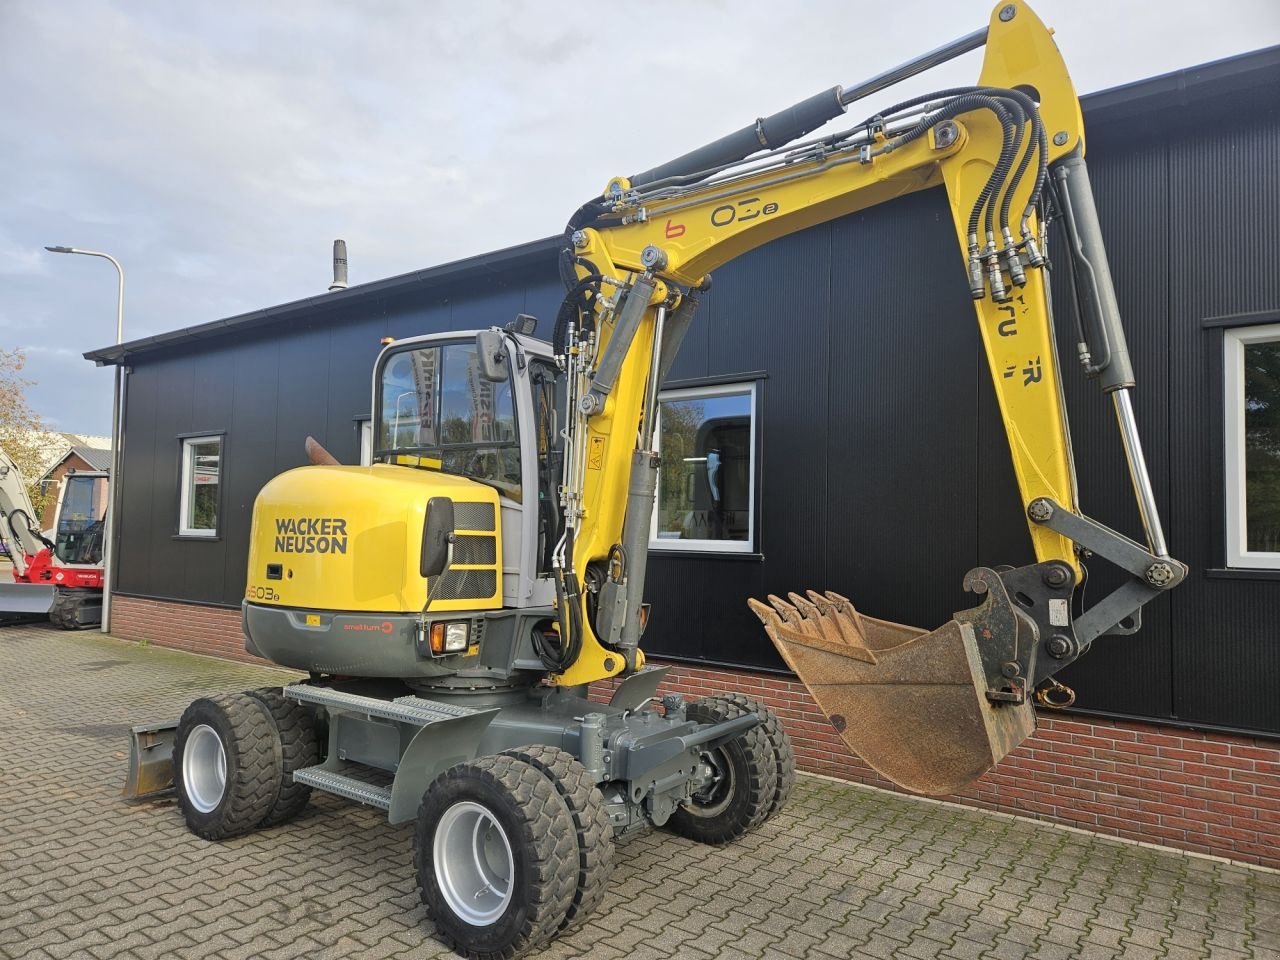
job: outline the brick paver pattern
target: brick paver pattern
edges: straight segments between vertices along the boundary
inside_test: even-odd
[[[541,958],[858,958],[1100,960],[1280,957],[1280,874],[1121,843],[976,811],[947,807],[803,776],[787,808],[757,832],[727,848],[708,848],[656,830],[622,842],[612,890],[592,918],[538,954]],[[114,640],[93,632],[69,634],[39,626],[0,627],[0,723],[6,755],[0,778],[0,957],[266,958],[445,957],[418,900],[411,862],[411,825],[392,828],[378,811],[320,794],[294,822],[224,843],[206,843],[187,832],[173,800],[127,805],[118,796],[126,774],[129,725],[175,718],[198,695],[287,682],[289,673]]]

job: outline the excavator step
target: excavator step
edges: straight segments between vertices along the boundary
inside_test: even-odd
[[[295,771],[293,777],[294,781],[349,799],[379,808],[385,811],[391,809],[392,787],[369,783],[352,776],[318,767],[309,767]]]
[[[315,704],[340,712],[352,713],[423,726],[433,723],[474,714],[477,710],[408,695],[391,700],[351,693],[331,688],[302,683],[283,687],[284,696],[303,702]]]

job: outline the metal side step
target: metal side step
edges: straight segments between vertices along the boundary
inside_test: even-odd
[[[391,786],[380,786],[318,767],[311,767],[296,770],[293,775],[294,782],[305,784],[324,791],[379,808],[385,811],[390,809],[392,793]]]
[[[285,696],[303,702],[313,703],[337,711],[361,714],[368,716],[422,725],[470,715],[476,713],[474,709],[425,699],[410,695],[391,700],[386,700],[303,683],[284,687],[283,692]]]

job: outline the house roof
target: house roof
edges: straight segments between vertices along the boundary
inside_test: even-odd
[[[93,470],[109,471],[112,463],[112,452],[110,448],[104,449],[80,445],[72,446],[70,453],[78,456],[88,464]]]
[[[111,439],[105,436],[87,435],[64,432],[40,431],[31,431],[26,438],[29,446],[39,450],[40,454],[37,466],[42,472],[41,480],[53,469],[64,460],[74,447],[79,446],[98,451],[111,449]]]
[[[1091,133],[1105,135],[1110,131],[1140,129],[1179,118],[1179,122],[1195,122],[1202,114],[1211,119],[1227,102],[1240,110],[1273,110],[1280,99],[1280,46],[1274,46],[1083,96],[1081,102]],[[262,329],[303,317],[315,317],[320,311],[333,311],[370,296],[429,290],[447,282],[484,276],[502,276],[514,270],[553,263],[564,238],[556,235],[476,256],[242,314],[90,351],[83,355],[99,365],[119,364],[129,357],[235,333],[249,328]]]

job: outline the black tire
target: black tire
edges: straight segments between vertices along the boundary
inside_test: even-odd
[[[283,696],[280,688],[266,688],[247,691],[248,695],[259,701],[268,711],[280,743],[280,781],[279,790],[272,806],[259,825],[263,827],[278,825],[298,815],[308,803],[311,795],[311,786],[294,782],[293,775],[296,770],[316,765],[320,762],[320,750],[317,721],[313,712],[301,703]]]
[[[574,824],[578,847],[578,875],[573,900],[559,929],[563,930],[576,924],[595,910],[606,893],[614,865],[614,831],[608,815],[603,796],[588,771],[571,753],[549,745],[529,745],[508,750],[503,753],[522,760],[542,772],[550,781],[565,802]]]
[[[741,693],[722,694],[718,697],[745,710],[756,713],[761,719],[761,726],[773,749],[775,764],[777,771],[776,788],[766,819],[770,818],[785,805],[794,787],[796,775],[796,761],[792,743],[777,717],[767,708]]]
[[[457,952],[477,960],[508,960],[541,945],[558,931],[572,904],[579,876],[576,833],[572,817],[562,796],[540,770],[513,756],[498,755],[456,765],[439,776],[425,791],[419,810],[414,839],[414,860],[421,897],[441,941]],[[474,837],[484,836],[484,846],[478,854],[473,848]]]
[[[757,725],[739,736],[704,753],[704,758],[717,772],[717,782],[702,794],[697,794],[678,808],[664,826],[671,831],[692,840],[709,844],[724,844],[740,838],[761,824],[768,815],[776,790],[777,774],[772,747],[761,726]],[[749,711],[725,699],[710,697],[687,704],[687,717],[701,723],[716,723],[746,715]]]
[[[278,742],[269,712],[260,701],[246,694],[229,694],[197,699],[185,711],[176,730],[173,759],[175,783],[179,805],[190,831],[208,840],[222,840],[250,832],[259,825],[272,806],[280,790],[280,766]]]

